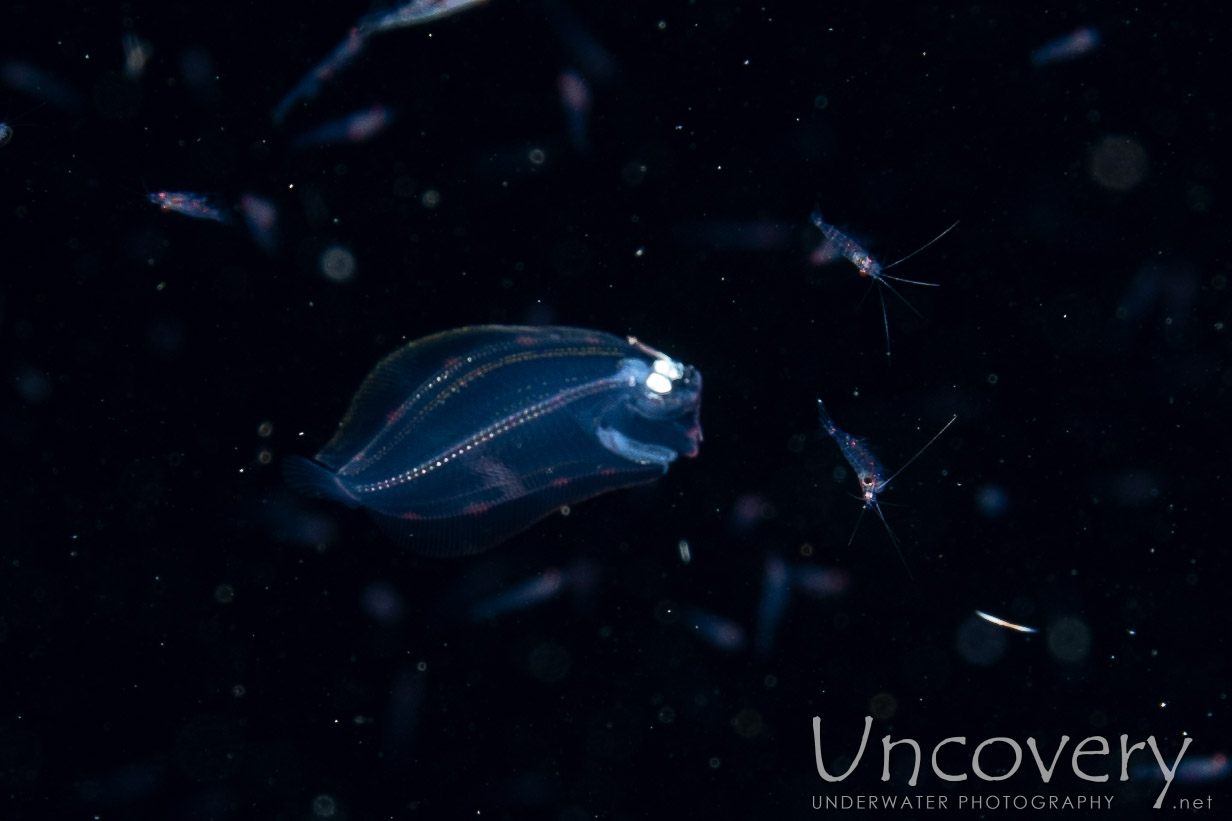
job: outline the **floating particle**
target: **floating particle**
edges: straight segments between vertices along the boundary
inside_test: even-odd
[[[1013,623],[1000,618],[977,609],[975,614],[986,621],[992,624],[1020,632],[1033,634],[1039,631],[1035,628]]]

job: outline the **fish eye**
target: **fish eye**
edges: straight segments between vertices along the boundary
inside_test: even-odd
[[[668,377],[657,371],[649,374],[645,380],[645,386],[656,395],[664,395],[669,393],[672,388],[672,380]]]

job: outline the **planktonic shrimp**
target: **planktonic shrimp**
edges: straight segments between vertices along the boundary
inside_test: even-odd
[[[849,540],[849,546],[853,541],[865,510],[873,509],[881,520],[910,577],[911,573],[901,549],[900,543],[884,516],[878,497],[898,475],[926,450],[957,419],[956,414],[914,455],[896,471],[887,477],[885,469],[863,440],[837,428],[819,397],[818,402],[819,421],[822,427],[835,441],[857,477],[860,488],[860,498],[863,502],[863,509]]]
[[[855,265],[860,275],[870,278],[871,282],[878,287],[878,295],[882,310],[886,341],[887,363],[891,354],[887,312],[881,288],[886,288],[897,297],[918,316],[922,317],[919,311],[895,288],[890,284],[890,280],[902,283],[939,288],[938,283],[913,280],[887,275],[885,271],[909,259],[933,244],[957,226],[957,221],[927,243],[911,253],[888,265],[882,266],[865,248],[832,225],[823,221],[820,211],[815,209],[811,218],[815,226],[822,232],[832,250]]]

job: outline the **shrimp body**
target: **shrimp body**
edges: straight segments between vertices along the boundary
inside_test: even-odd
[[[860,498],[863,503],[863,509],[849,540],[849,546],[854,540],[855,534],[863,517],[863,512],[872,509],[882,522],[909,575],[911,574],[899,541],[885,517],[878,499],[880,493],[886,489],[893,480],[934,442],[957,419],[956,414],[913,456],[889,477],[882,465],[864,441],[838,428],[819,397],[818,410],[820,425],[839,447],[842,454],[856,475],[860,486]]]
[[[841,452],[857,476],[865,509],[877,506],[877,496],[888,484],[883,466],[873,454],[863,439],[853,436],[837,427],[819,399],[818,408],[821,426],[834,440],[839,447]]]
[[[147,199],[165,212],[175,212],[194,218],[210,220],[225,224],[230,224],[230,216],[221,204],[217,195],[188,192],[158,191],[147,194]]]
[[[812,222],[820,230],[837,254],[849,260],[857,269],[860,275],[877,279],[880,275],[882,268],[872,255],[857,242],[840,231],[834,226],[825,222],[819,211],[815,210],[812,215]]]
[[[878,296],[881,306],[885,331],[887,362],[891,354],[887,312],[881,288],[888,289],[918,316],[923,316],[889,281],[931,287],[939,287],[938,283],[919,281],[889,275],[884,272],[906,260],[928,247],[945,235],[956,226],[956,222],[936,237],[917,250],[884,267],[864,247],[832,225],[823,220],[819,210],[814,210],[811,220],[822,233],[833,252],[851,262],[862,277],[867,277],[878,289]]]

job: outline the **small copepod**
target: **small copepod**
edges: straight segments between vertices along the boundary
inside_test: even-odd
[[[554,597],[562,591],[566,580],[565,574],[560,568],[547,568],[532,578],[474,605],[470,611],[470,618],[474,621],[490,620],[507,613],[524,609]]]
[[[570,141],[576,151],[585,152],[588,146],[587,127],[588,119],[592,106],[592,96],[590,88],[583,76],[577,71],[570,68],[561,72],[557,79],[557,86],[566,119]]]
[[[872,285],[878,286],[878,296],[882,311],[885,331],[887,362],[891,354],[888,319],[882,287],[887,289],[896,296],[913,312],[922,318],[922,314],[896,289],[890,284],[890,280],[902,283],[930,287],[939,287],[939,283],[912,280],[888,275],[885,271],[909,259],[927,248],[946,235],[958,225],[957,221],[920,248],[888,265],[882,266],[865,248],[832,225],[824,222],[819,210],[814,209],[811,219],[814,225],[822,232],[832,252],[830,257],[822,256],[822,261],[835,255],[844,257],[856,267],[860,275],[869,278]]]
[[[126,78],[133,82],[141,78],[153,51],[151,44],[130,31],[124,34],[122,38],[122,47],[124,52],[125,62],[124,73]]]
[[[361,30],[374,33],[397,28],[419,25],[447,16],[464,11],[473,6],[481,4],[487,0],[410,0],[386,12],[378,12],[365,16],[358,25]]]
[[[849,584],[850,579],[846,571],[801,563],[788,564],[779,556],[772,554],[766,558],[761,596],[758,607],[754,648],[758,656],[763,660],[770,657],[776,633],[789,603],[796,593],[802,593],[816,599],[825,599],[841,594]]]
[[[744,647],[746,640],[745,630],[739,623],[707,610],[699,608],[686,608],[683,614],[683,625],[712,647],[725,652],[736,652]]]
[[[1075,60],[1097,49],[1102,39],[1098,30],[1089,26],[1083,26],[1048,42],[1031,53],[1031,62],[1034,67],[1039,68],[1059,63]]]
[[[277,248],[277,235],[278,213],[276,206],[268,198],[252,193],[245,193],[239,198],[238,209],[243,216],[255,243],[267,253],[272,253]]]
[[[309,71],[276,105],[271,114],[274,123],[280,124],[284,121],[295,105],[302,101],[313,99],[320,93],[323,83],[334,78],[353,62],[365,49],[369,32],[357,25],[349,30],[345,39],[323,60]]]
[[[353,63],[365,49],[369,37],[391,29],[428,23],[442,17],[463,11],[486,0],[411,0],[396,6],[393,10],[366,15],[349,30],[344,40],[324,59],[310,70],[276,105],[271,113],[274,124],[281,124],[298,104],[315,98],[321,91],[323,84],[334,79]]]
[[[863,502],[863,510],[847,544],[852,544],[865,510],[873,509],[882,522],[909,575],[911,574],[899,542],[884,515],[878,497],[901,472],[912,463],[956,421],[956,414],[914,455],[896,471],[887,477],[884,469],[864,441],[836,427],[819,397],[818,410],[821,427],[837,442],[842,454],[856,474],[860,487],[860,498]]]
[[[292,148],[300,149],[312,146],[322,146],[340,143],[351,143],[356,144],[369,141],[381,133],[394,119],[393,109],[383,105],[375,105],[369,108],[354,112],[340,119],[325,123],[297,136],[292,143]]]
[[[42,104],[49,104],[56,108],[67,110],[79,108],[82,103],[79,95],[74,89],[51,74],[31,64],[16,59],[8,59],[0,63],[0,83],[18,92],[43,100]]]

